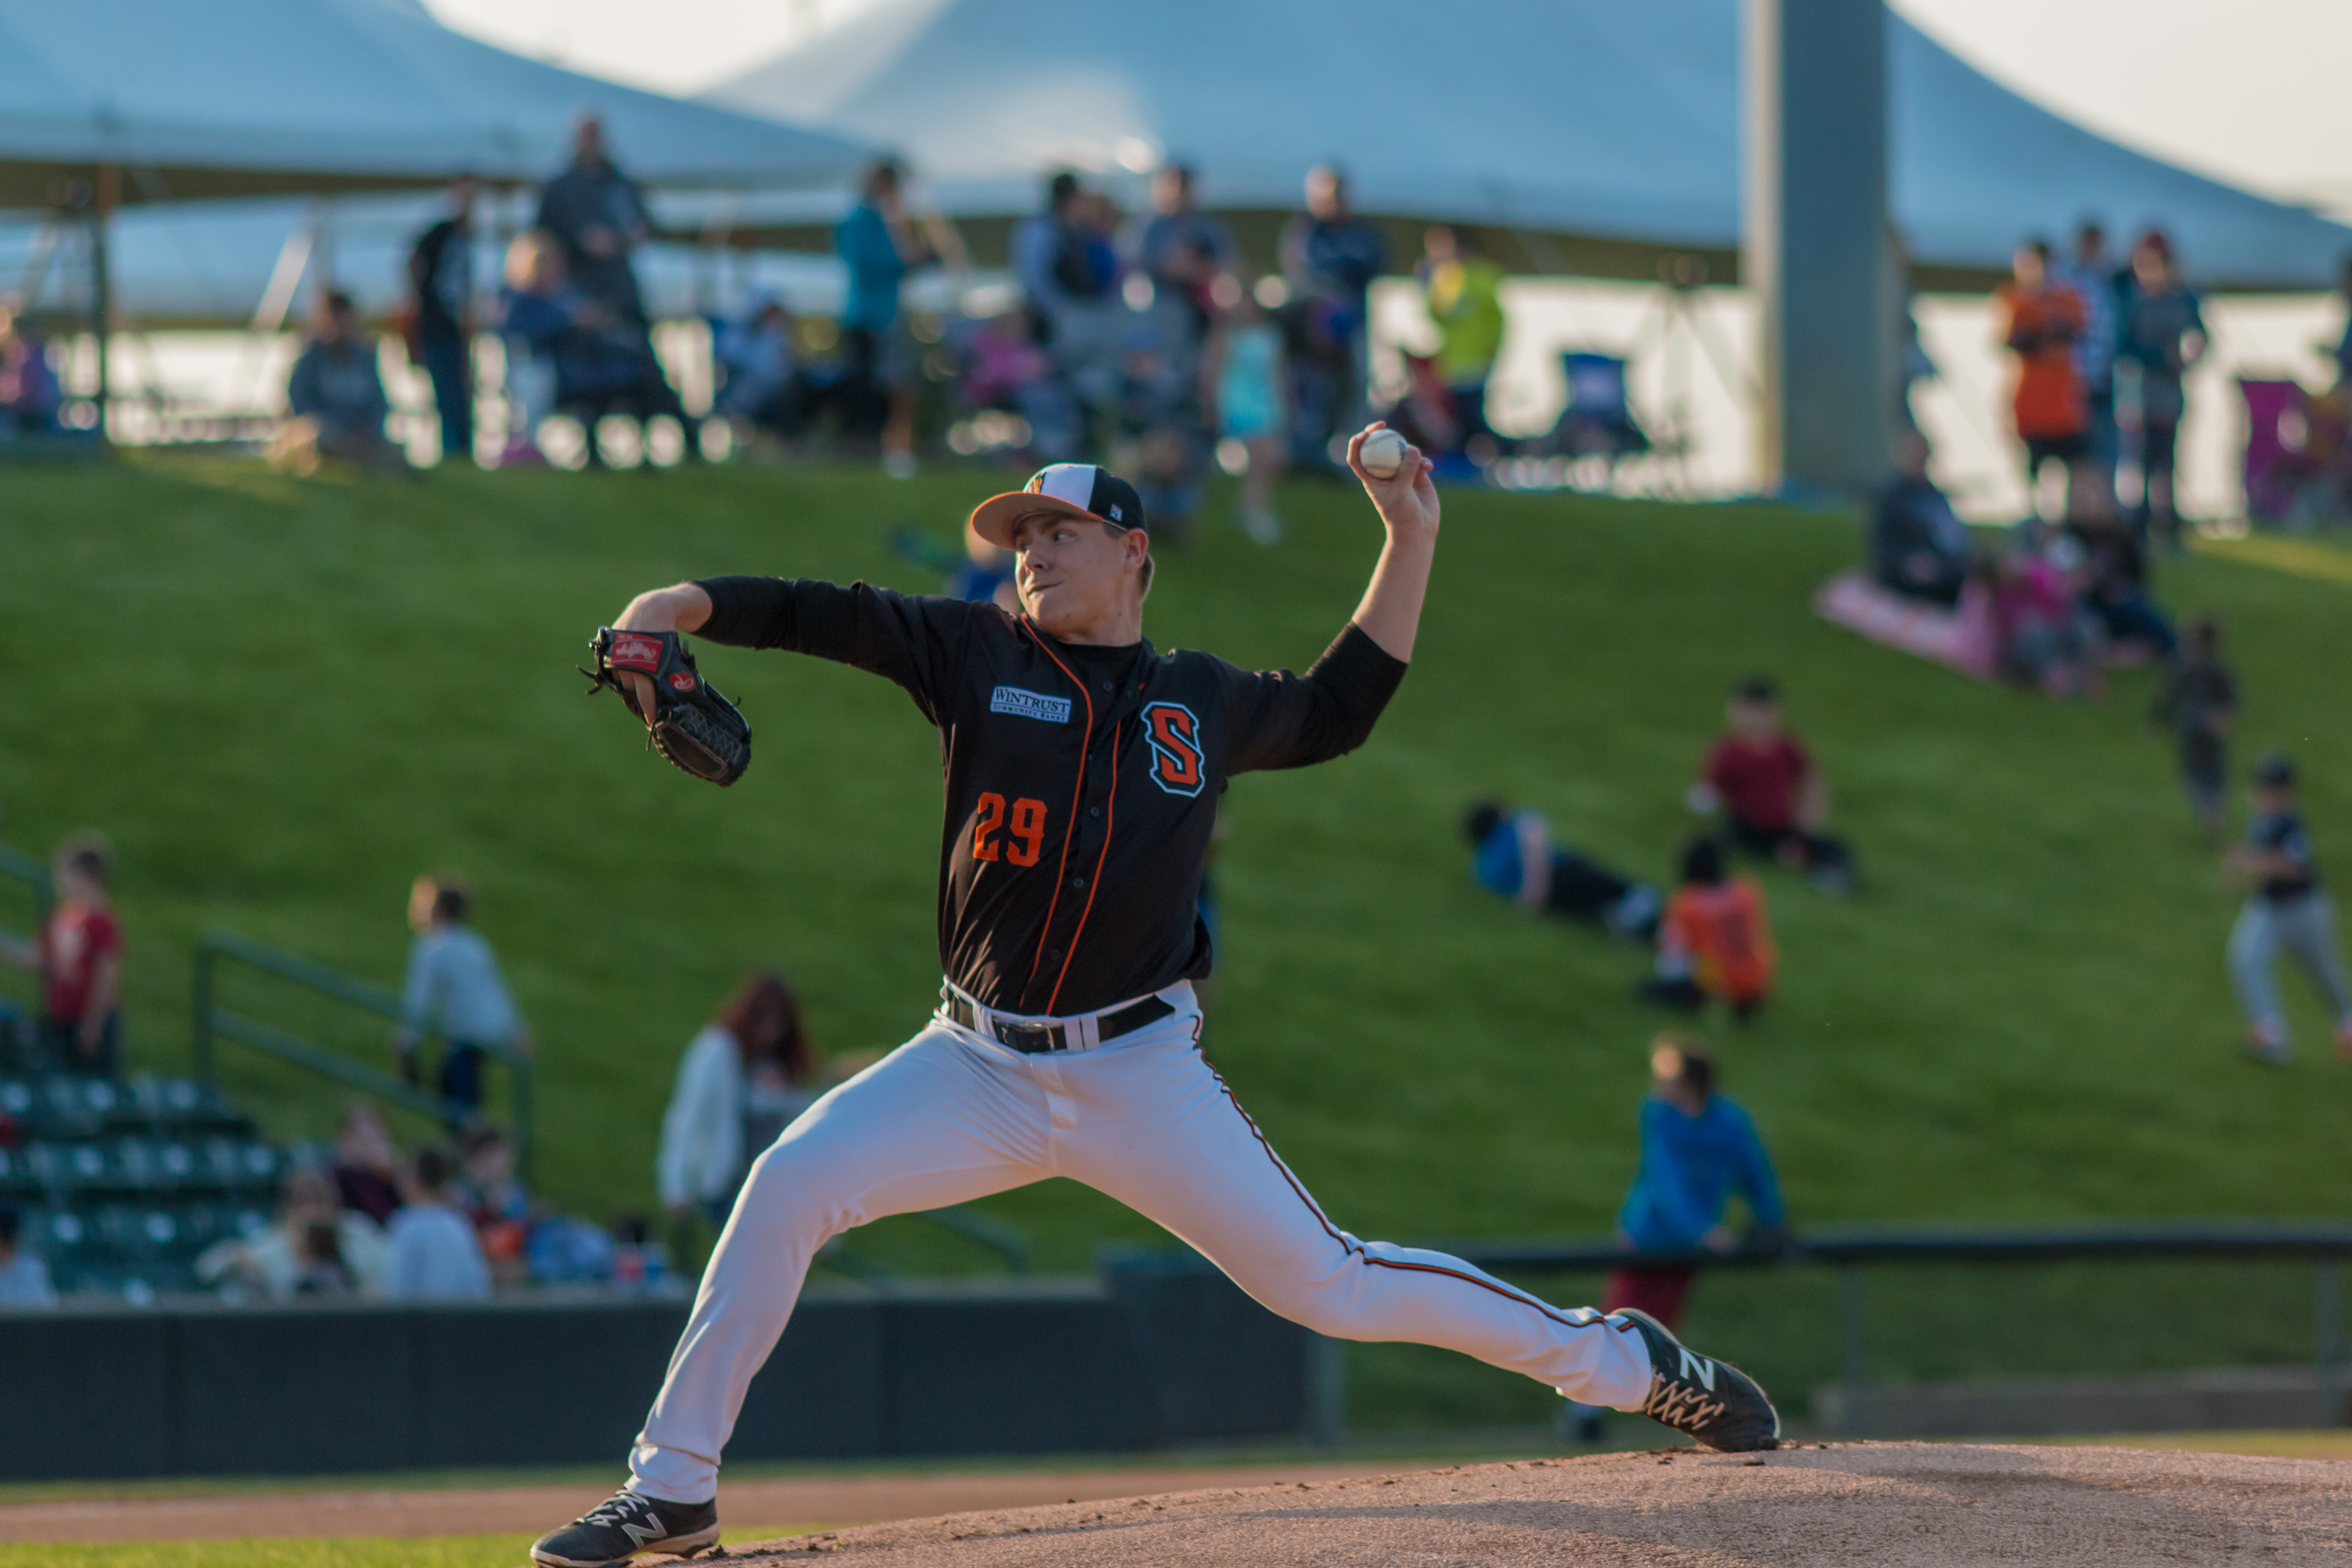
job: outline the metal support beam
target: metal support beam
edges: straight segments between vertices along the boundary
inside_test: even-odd
[[[1336,1448],[1344,1442],[1346,1432],[1346,1342],[1310,1332],[1307,1342],[1307,1443],[1318,1448]]]
[[[1823,500],[1856,496],[1881,480],[1888,470],[1896,382],[1896,295],[1887,219],[1885,22],[1883,0],[1746,0],[1743,279],[1759,301],[1762,339],[1761,469],[1766,490]]]

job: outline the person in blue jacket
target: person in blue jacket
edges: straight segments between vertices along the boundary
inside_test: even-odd
[[[1554,840],[1542,816],[1494,800],[1480,800],[1465,808],[1461,826],[1472,848],[1474,879],[1484,888],[1525,908],[1561,918],[1598,923],[1618,937],[1647,942],[1654,937],[1664,903],[1656,887],[1633,880]]]
[[[1617,1239],[1629,1251],[1646,1254],[1730,1253],[1743,1247],[1773,1247],[1785,1228],[1786,1212],[1773,1164],[1748,1112],[1735,1101],[1715,1091],[1715,1062],[1693,1037],[1663,1033],[1652,1043],[1652,1089],[1641,1108],[1641,1152],[1637,1175],[1619,1213]],[[1679,1322],[1696,1266],[1632,1264],[1612,1270],[1603,1288],[1603,1313],[1636,1307],[1674,1329]],[[1598,1441],[1604,1412],[1573,1404],[1562,1414],[1579,1441]],[[1745,1202],[1752,1228],[1745,1237],[1726,1220],[1726,1209],[1735,1194]]]

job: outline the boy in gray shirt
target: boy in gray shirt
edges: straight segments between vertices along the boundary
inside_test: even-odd
[[[411,952],[403,989],[401,1026],[395,1039],[404,1077],[412,1083],[419,1082],[418,1041],[428,1032],[439,1032],[445,1043],[436,1085],[442,1096],[471,1110],[481,1104],[480,1061],[484,1047],[531,1048],[530,1036],[507,989],[487,942],[467,924],[471,893],[457,879],[445,875],[419,877],[412,890],[408,921],[418,935]]]

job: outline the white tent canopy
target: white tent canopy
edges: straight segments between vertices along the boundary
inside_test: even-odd
[[[1058,165],[1109,175],[1178,157],[1199,166],[1204,204],[1229,211],[1294,206],[1305,170],[1326,158],[1343,160],[1366,213],[1660,246],[1736,250],[1739,233],[1739,0],[1464,0],[1435,11],[1409,0],[1193,0],[1188,4],[1102,5],[1099,0],[882,0],[705,95],[708,100],[813,123],[902,150],[951,214],[1001,214],[1034,208],[1040,173]],[[1896,16],[1889,19],[1892,206],[1915,258],[1933,267],[2000,268],[2021,234],[2060,231],[2092,212],[2120,231],[2159,221],[2179,239],[2190,269],[2207,280],[2256,288],[2325,287],[2352,247],[2352,231],[2108,142],[1996,84]]]
[[[508,53],[441,26],[412,0],[0,0],[0,206],[46,206],[60,181],[108,165],[123,169],[123,202],[417,185],[469,170],[496,180],[536,180],[562,165],[572,120],[584,109],[603,114],[629,174],[654,184],[777,189],[842,182],[863,153],[854,142],[761,118],[614,85]]]

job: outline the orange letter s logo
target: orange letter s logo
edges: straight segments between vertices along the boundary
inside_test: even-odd
[[[1166,793],[1185,796],[1198,796],[1206,780],[1195,715],[1187,708],[1176,703],[1154,702],[1142,710],[1145,736],[1154,758],[1152,779]]]

